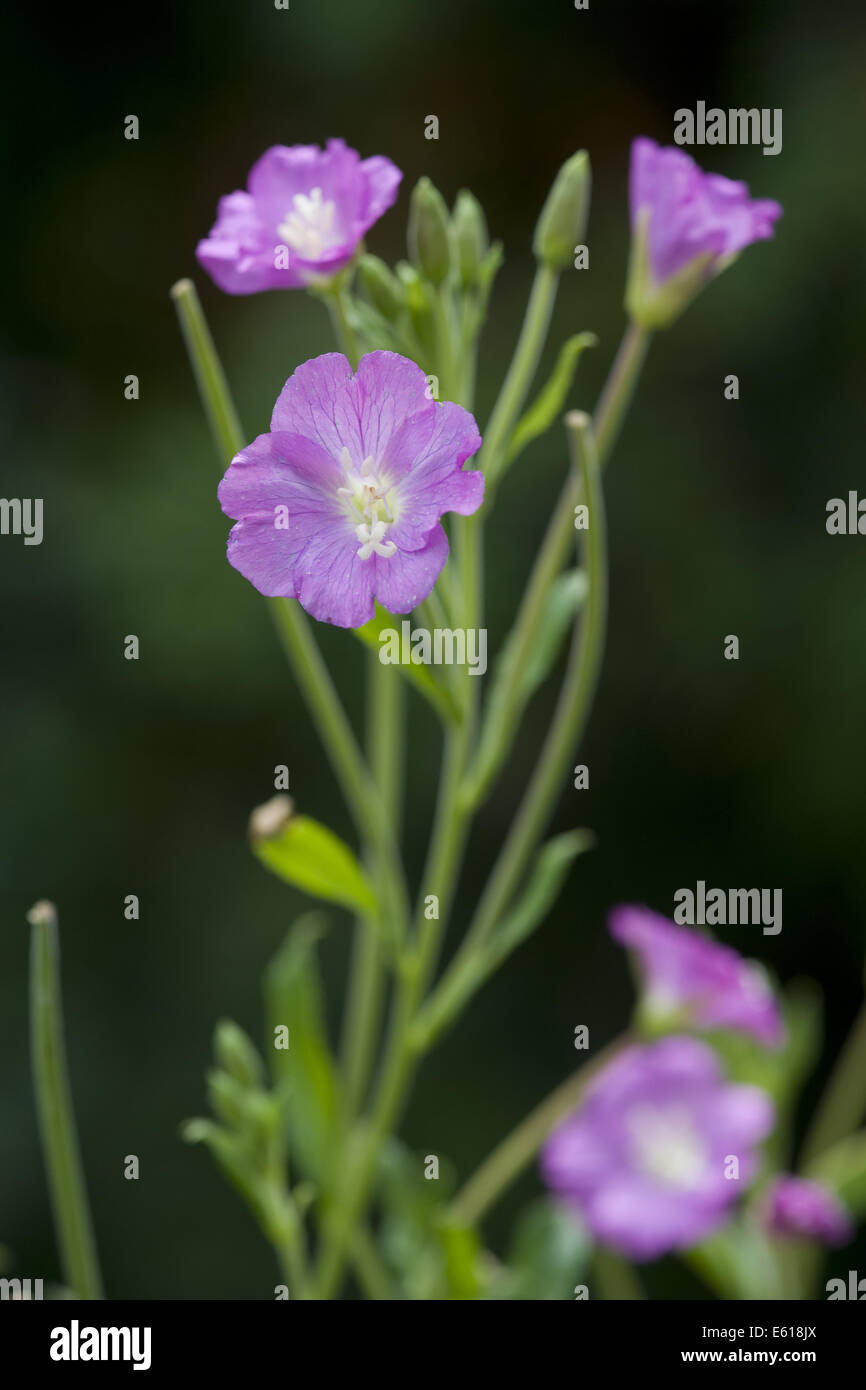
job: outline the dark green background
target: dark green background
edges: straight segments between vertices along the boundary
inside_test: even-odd
[[[423,1071],[404,1128],[414,1147],[448,1156],[462,1176],[573,1065],[572,1029],[586,1022],[595,1047],[620,1029],[631,1005],[626,966],[604,931],[610,905],[635,899],[669,912],[675,888],[696,883],[784,888],[782,936],[735,928],[728,940],[763,957],[780,976],[814,975],[829,1000],[825,1069],[859,1003],[865,920],[863,736],[866,689],[866,539],[826,536],[825,502],[861,485],[866,203],[862,173],[866,29],[855,8],[801,3],[604,3],[578,14],[569,0],[294,0],[287,14],[265,0],[155,2],[88,19],[82,7],[16,7],[5,76],[7,166],[13,174],[4,217],[2,495],[45,498],[45,543],[0,539],[3,805],[0,829],[0,1232],[23,1276],[58,1275],[28,1079],[25,910],[41,895],[60,905],[70,1062],[107,1287],[113,1297],[269,1297],[276,1277],[270,1253],[204,1153],[179,1143],[178,1122],[200,1110],[213,1021],[227,1013],[259,1036],[259,973],[303,902],[262,871],[245,846],[247,811],[271,793],[274,764],[287,762],[301,807],[352,836],[330,775],[275,641],[264,604],[222,557],[228,524],[215,503],[218,472],[167,294],[177,277],[196,277],[250,437],[265,428],[278,390],[298,362],[333,346],[323,308],[299,292],[226,298],[196,269],[194,243],[210,228],[218,195],[240,186],[265,147],[343,136],[364,154],[387,153],[406,173],[400,199],[367,240],[390,260],[402,254],[408,188],[429,173],[450,200],[464,184],[478,194],[507,250],[483,353],[478,412],[483,425],[518,326],[533,269],[529,243],[540,202],[561,160],[584,145],[595,174],[590,271],[566,273],[546,361],[570,332],[594,328],[602,346],[584,359],[573,403],[591,406],[622,329],[629,141],[640,132],[670,144],[675,108],[696,103],[783,108],[784,146],[776,159],[750,147],[703,150],[706,164],[785,204],[776,241],[753,248],[655,346],[608,481],[612,560],[610,645],[585,749],[592,790],[564,795],[557,824],[595,827],[600,847],[578,864],[547,926],[513,959]],[[557,429],[510,474],[489,527],[489,628],[495,644],[514,610],[566,464]],[[455,932],[463,926],[528,775],[551,705],[539,698],[480,824],[459,895]],[[437,732],[426,710],[413,711],[405,842],[411,871],[419,871],[437,778]],[[357,722],[363,664],[352,638],[327,630],[321,638]],[[343,985],[350,922],[338,913],[324,953],[335,1023]],[[495,1249],[537,1181],[533,1174],[497,1211],[488,1229]],[[667,1261],[650,1278],[658,1297],[699,1292]],[[740,663],[722,660],[723,635],[740,634]],[[122,659],[124,634],[140,635],[141,661]],[[123,920],[125,894],[141,895],[141,921]],[[125,374],[141,376],[141,401],[123,400]],[[723,400],[723,376],[739,374],[741,401]],[[126,1153],[141,1158],[139,1183],[121,1177]],[[141,117],[139,143],[122,138],[127,113]],[[422,138],[427,113],[441,118],[439,143]]]

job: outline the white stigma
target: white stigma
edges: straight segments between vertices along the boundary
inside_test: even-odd
[[[286,215],[285,220],[277,227],[277,233],[285,244],[298,253],[302,259],[313,260],[319,259],[330,243],[334,229],[335,202],[324,199],[321,188],[315,187],[308,195],[299,193],[293,196],[291,208]]]
[[[696,1132],[692,1117],[684,1107],[674,1106],[660,1109],[649,1106],[637,1106],[628,1116],[628,1126],[633,1143],[633,1154],[639,1168],[647,1175],[667,1185],[683,1188],[694,1187],[707,1168],[707,1153],[700,1136]]]
[[[357,554],[360,559],[367,560],[374,554],[387,559],[396,554],[397,546],[385,538],[395,519],[384,488],[375,471],[375,463],[371,455],[365,458],[359,471],[354,469],[348,448],[344,446],[341,451],[339,460],[348,484],[339,488],[337,493],[350,498],[350,514],[359,518],[353,529],[360,544]]]

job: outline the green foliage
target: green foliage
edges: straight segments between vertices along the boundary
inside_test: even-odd
[[[309,817],[294,814],[291,802],[286,797],[273,801],[253,814],[251,821],[251,842],[253,850],[263,864],[286,882],[313,896],[339,904],[362,913],[375,914],[377,907],[376,896],[370,883],[352,851],[330,829]],[[278,800],[282,800],[286,809],[275,826],[270,823],[270,815]]]
[[[542,1197],[525,1208],[518,1220],[504,1264],[496,1267],[488,1280],[484,1295],[488,1300],[523,1300],[544,1301],[572,1299],[576,1285],[582,1281],[592,1249],[591,1240],[576,1216],[560,1204]]]
[[[597,346],[598,340],[594,333],[583,332],[568,339],[561,349],[552,374],[539,394],[517,424],[512,435],[506,454],[506,464],[510,463],[536,438],[543,434],[559,419],[575,376],[581,355],[586,348]]]
[[[379,1187],[383,1210],[380,1237],[382,1251],[406,1298],[414,1301],[474,1299],[479,1296],[484,1276],[484,1258],[478,1234],[473,1230],[453,1224],[447,1217],[447,1203],[453,1190],[453,1178],[446,1165],[440,1164],[439,1178],[424,1178],[426,1159],[412,1153],[393,1137],[383,1148],[379,1166]]]
[[[433,674],[430,665],[422,663],[405,664],[401,662],[393,667],[394,671],[405,677],[430,704],[441,718],[452,721],[458,717],[457,707],[450,692]],[[377,603],[374,618],[362,627],[354,630],[356,636],[366,645],[379,655],[382,649],[380,635],[389,628],[399,630],[400,619],[393,616]]]
[[[338,1072],[329,1048],[324,1017],[323,994],[315,947],[325,928],[322,918],[312,913],[297,919],[265,972],[263,988],[270,1045],[271,1069],[285,1122],[291,1152],[306,1176],[324,1183],[335,1159],[335,1127],[339,1104]],[[287,1040],[288,1047],[276,1045]]]

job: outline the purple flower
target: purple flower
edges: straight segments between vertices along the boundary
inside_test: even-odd
[[[780,1175],[774,1181],[765,1197],[764,1212],[765,1223],[774,1234],[815,1239],[830,1245],[842,1245],[853,1237],[854,1226],[845,1208],[835,1195],[819,1183],[790,1175]]]
[[[317,146],[274,146],[265,152],[250,171],[247,192],[237,191],[220,199],[217,220],[208,237],[200,242],[195,255],[221,289],[234,294],[302,287],[318,276],[331,276],[350,260],[367,230],[395,201],[402,174],[391,161],[380,155],[364,160],[341,139],[331,139],[323,151]]]
[[[630,207],[634,248],[626,302],[633,317],[649,329],[663,327],[673,321],[708,279],[719,273],[745,247],[758,240],[773,237],[774,222],[782,215],[781,205],[773,199],[751,199],[747,185],[715,174],[705,174],[690,156],[675,146],[664,148],[642,136],[632,143],[630,182]]]
[[[574,1206],[596,1238],[636,1260],[650,1260],[668,1251],[692,1247],[720,1225],[757,1168],[754,1147],[771,1131],[774,1110],[769,1095],[755,1087],[725,1083],[716,1054],[702,1041],[685,1037],[670,1037],[652,1044],[628,1047],[589,1083],[581,1107],[551,1135],[541,1155],[542,1172],[549,1186]]]
[[[688,1027],[728,1029],[749,1034],[767,1047],[778,1047],[783,1039],[783,1026],[777,1003],[760,967],[742,958],[735,950],[708,939],[692,929],[681,927],[642,906],[621,906],[611,913],[609,927],[614,940],[637,953],[645,987],[644,1007],[650,1019]]]
[[[485,488],[481,472],[462,470],[462,465],[482,444],[474,418],[458,404],[432,401],[423,371],[410,360],[387,350],[363,356],[356,374],[341,353],[326,354],[302,364],[286,382],[273,411],[270,433],[261,435],[234,458],[218,489],[221,508],[238,522],[229,535],[228,560],[265,595],[295,597],[314,618],[343,627],[358,627],[374,617],[374,598],[389,612],[410,613],[431,591],[450,551],[440,517],[449,510],[468,516],[480,506]]]

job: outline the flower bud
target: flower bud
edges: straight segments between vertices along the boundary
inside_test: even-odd
[[[245,1032],[236,1024],[229,1020],[222,1020],[217,1025],[214,1037],[214,1052],[219,1065],[232,1077],[246,1087],[256,1086],[261,1083],[264,1073],[263,1063],[255,1047]]]
[[[451,253],[449,216],[444,199],[429,179],[423,176],[415,186],[411,198],[408,232],[409,257],[431,283],[438,286],[446,279],[451,266]]]
[[[489,244],[486,223],[483,211],[477,199],[467,190],[461,190],[455,203],[452,224],[461,284],[465,290],[475,285],[481,264],[486,256]]]
[[[573,263],[575,245],[581,244],[585,231],[590,204],[591,174],[589,157],[586,151],[579,151],[562,166],[550,190],[536,226],[533,247],[536,259],[555,270],[562,271]]]
[[[402,284],[382,260],[370,254],[363,254],[357,262],[358,277],[365,292],[373,305],[383,317],[390,321],[396,320],[405,307],[405,295]]]

